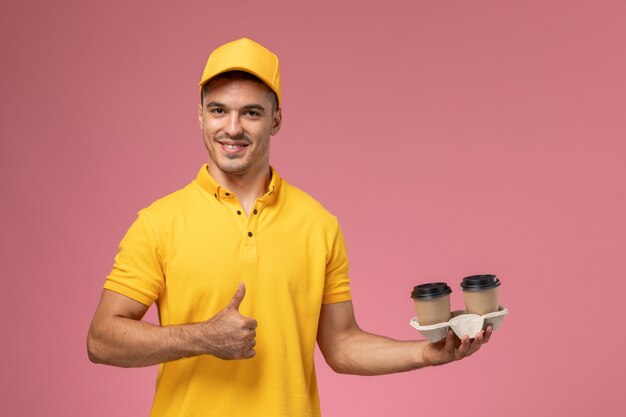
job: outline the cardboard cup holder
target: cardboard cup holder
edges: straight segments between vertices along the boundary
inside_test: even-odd
[[[421,335],[431,342],[435,343],[445,338],[450,327],[459,338],[468,335],[471,339],[481,330],[491,325],[495,331],[500,327],[505,316],[509,311],[505,308],[499,305],[499,310],[494,312],[483,315],[471,314],[466,314],[465,310],[458,310],[451,313],[451,318],[449,321],[430,325],[421,326],[417,317],[412,318],[410,322],[411,326],[419,331]]]

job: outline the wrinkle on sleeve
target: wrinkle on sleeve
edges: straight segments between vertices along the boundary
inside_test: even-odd
[[[154,227],[147,214],[142,209],[120,243],[113,267],[104,284],[104,288],[122,294],[143,304],[149,306],[158,298],[164,287],[164,276],[162,264],[162,249]]]
[[[330,250],[327,258],[326,269],[326,277],[324,293],[322,300],[322,304],[328,304],[351,300],[349,273],[349,264],[345,239],[337,221],[336,220],[335,227],[334,238],[331,243]]]

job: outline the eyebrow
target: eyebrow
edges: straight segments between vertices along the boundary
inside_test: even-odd
[[[208,102],[204,105],[207,107],[224,107],[226,106],[222,103],[214,101],[210,101],[212,102]]]
[[[255,110],[264,111],[267,109],[263,106],[264,105],[252,103],[254,104],[250,104],[243,106],[242,110]],[[215,101],[213,101],[206,103],[205,107],[228,107],[223,103]]]
[[[252,104],[244,106],[244,110],[254,110],[265,111],[265,107],[263,105],[259,104]]]

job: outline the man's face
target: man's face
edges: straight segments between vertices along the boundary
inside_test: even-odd
[[[199,120],[209,157],[209,171],[214,177],[224,175],[241,175],[269,170],[269,138],[279,131],[281,122],[280,109],[274,110],[269,89],[263,84],[252,80],[242,79],[229,79],[217,78],[209,82],[199,109]]]

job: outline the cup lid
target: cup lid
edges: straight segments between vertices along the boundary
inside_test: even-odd
[[[495,288],[501,285],[500,281],[495,275],[489,274],[485,274],[481,275],[474,275],[463,278],[463,279],[460,285],[460,288],[465,291],[478,291],[488,289]]]
[[[420,299],[422,300],[435,298],[447,295],[452,292],[451,288],[444,282],[435,282],[433,283],[428,283],[419,285],[414,287],[411,296],[414,299]]]

